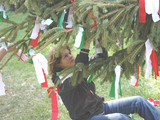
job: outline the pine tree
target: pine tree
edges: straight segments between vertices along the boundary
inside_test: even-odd
[[[6,9],[7,11],[13,4],[15,7],[15,13],[27,12],[29,13],[28,18],[21,22],[22,23],[17,23],[9,20],[3,19],[3,22],[10,24],[10,26],[0,31],[0,37],[6,36],[2,41],[6,41],[8,38],[18,46],[15,54],[20,48],[24,54],[30,49],[35,49],[37,53],[46,48],[48,45],[53,44],[59,46],[57,51],[61,51],[62,46],[67,46],[73,47],[75,38],[78,33],[80,27],[84,29],[84,42],[89,42],[97,40],[99,41],[101,47],[105,48],[105,51],[112,52],[108,57],[104,58],[97,59],[91,62],[87,67],[82,64],[78,64],[75,66],[64,71],[65,75],[69,74],[71,72],[75,72],[75,74],[78,69],[82,69],[81,74],[86,77],[93,73],[94,73],[93,81],[100,76],[102,79],[102,83],[106,81],[112,81],[113,76],[116,65],[120,65],[122,68],[122,73],[129,79],[131,75],[137,73],[137,66],[144,68],[145,62],[145,43],[149,37],[149,39],[153,46],[155,51],[159,56],[160,42],[160,22],[153,22],[152,16],[147,14],[145,23],[139,22],[139,0],[9,0],[5,1]],[[43,20],[49,18],[55,21],[51,25],[47,27],[47,32],[41,35],[40,39],[37,44],[40,44],[41,48],[29,46],[31,40],[30,38],[32,30],[35,24],[35,21],[37,15],[39,19],[36,22],[39,23]],[[73,11],[73,16],[71,17],[72,25],[73,25],[71,29],[66,28],[67,24],[66,24],[68,16],[69,10]],[[26,29],[26,33],[23,39],[14,42],[15,39],[18,35],[18,30]],[[66,14],[63,21],[61,21],[63,25],[59,25],[61,16],[66,10]],[[73,79],[73,85],[77,82]],[[5,64],[11,59],[12,55],[9,59]],[[72,77],[76,78],[76,74]],[[4,3],[1,0],[0,4]],[[3,67],[1,65],[1,70]]]

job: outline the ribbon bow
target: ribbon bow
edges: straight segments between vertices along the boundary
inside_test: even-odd
[[[51,88],[47,89],[48,94],[49,93],[52,91],[51,96],[50,94],[51,99],[52,113],[52,115],[51,120],[57,120],[58,116],[58,106],[57,93],[58,92],[60,91],[59,88],[57,88],[54,90],[53,91],[53,87],[49,87]]]

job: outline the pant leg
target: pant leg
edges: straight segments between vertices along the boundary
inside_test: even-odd
[[[130,114],[137,113],[146,120],[160,120],[160,110],[155,107],[151,104],[145,99],[141,97],[137,96],[133,97],[125,98],[122,99],[110,101],[105,103],[105,114],[120,113],[128,115]]]
[[[127,115],[119,113],[111,113],[113,114],[101,115],[97,115],[93,116],[90,120],[131,120]]]

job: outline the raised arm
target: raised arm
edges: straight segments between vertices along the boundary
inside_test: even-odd
[[[84,48],[85,49],[81,49],[79,54],[78,54],[76,58],[75,63],[82,63],[87,64],[89,60],[88,54],[89,54],[90,43],[85,43]]]

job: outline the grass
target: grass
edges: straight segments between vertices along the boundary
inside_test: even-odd
[[[21,61],[18,61],[18,57],[14,56],[4,69],[2,70],[3,80],[6,86],[6,96],[0,96],[0,116],[1,120],[50,120],[51,116],[51,102],[50,98],[48,98],[47,88],[41,88],[36,78],[35,72],[34,68],[32,64],[26,63],[25,64]],[[150,97],[154,98],[152,99],[160,100],[160,81],[159,77],[158,80],[154,80],[154,77],[149,77],[151,78],[147,80],[141,76],[139,80],[139,84],[138,87],[132,87],[130,84],[130,80],[128,80],[121,78],[122,83],[122,88],[123,96],[121,97],[136,96],[141,96],[147,99]],[[110,100],[113,98],[109,98],[109,94],[111,83],[107,82],[101,85],[100,83],[100,79],[96,80],[95,82],[97,90],[97,94],[104,96],[106,101]],[[60,103],[60,99],[59,102],[59,113],[58,120],[71,120],[66,109],[63,104],[62,106]],[[11,20],[19,21],[19,22],[23,19],[18,19],[21,18],[25,19],[26,14],[21,14],[15,15],[12,13],[8,13],[9,16]],[[49,48],[45,48],[42,52],[47,58],[47,52]],[[2,61],[0,64],[1,65],[6,61],[10,54],[8,54]],[[47,76],[49,86],[53,85],[51,81],[49,76]],[[2,22],[0,30],[8,25],[3,23]],[[18,39],[20,39],[23,35],[24,30],[23,32],[21,32]],[[136,118],[141,119],[138,115],[135,115]],[[156,107],[160,108],[159,106]]]

